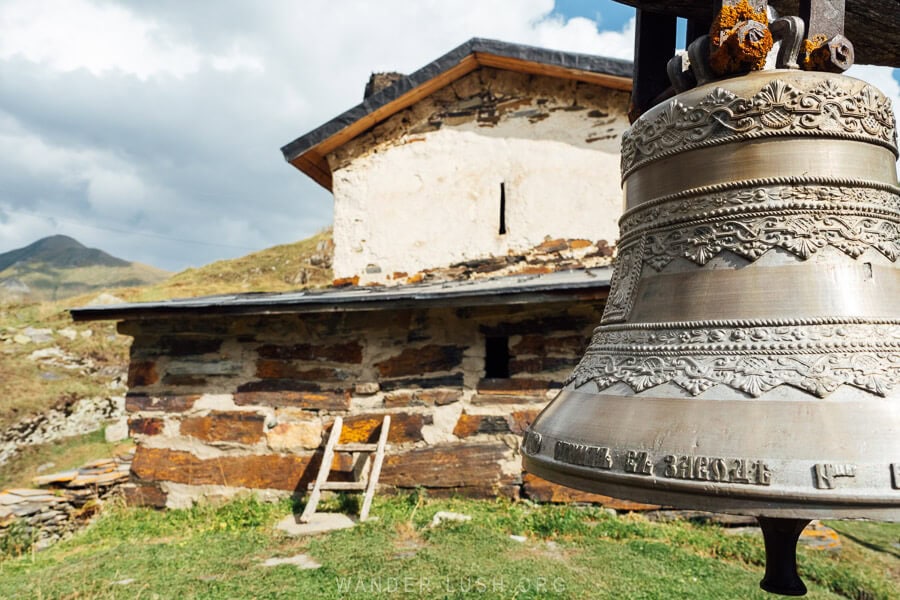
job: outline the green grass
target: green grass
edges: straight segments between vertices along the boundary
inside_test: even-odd
[[[103,429],[85,435],[68,437],[50,443],[24,447],[7,463],[0,468],[0,489],[27,487],[32,487],[31,481],[33,477],[77,468],[95,459],[112,457],[132,447],[130,441],[111,443],[105,441]],[[53,466],[39,472],[39,466],[52,464]]]
[[[758,589],[764,555],[760,536],[730,534],[716,526],[678,522],[655,524],[637,516],[611,516],[598,509],[495,501],[431,500],[413,495],[378,500],[373,514],[379,518],[351,529],[312,538],[290,538],[273,531],[273,524],[291,510],[289,501],[269,505],[248,497],[218,507],[206,506],[168,512],[112,507],[86,531],[46,551],[0,562],[0,598],[469,598],[772,598]],[[844,551],[837,557],[801,551],[801,571],[810,589],[810,598],[897,598],[900,581],[882,568],[881,560],[898,560],[886,554],[900,535],[899,525],[871,524],[854,531],[858,539],[844,538]],[[300,570],[293,566],[261,567],[266,558],[291,556],[304,552],[324,566],[316,570]],[[428,525],[437,510],[452,510],[473,516],[470,522],[450,523],[431,530]],[[527,536],[524,544],[511,539],[510,534]]]

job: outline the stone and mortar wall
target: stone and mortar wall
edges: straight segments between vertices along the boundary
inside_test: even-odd
[[[551,238],[580,239],[612,243],[617,237],[622,204],[619,180],[619,140],[627,124],[628,93],[585,83],[487,68],[478,69],[352,140],[327,157],[333,173],[335,258],[334,271],[336,279],[358,276],[361,283],[390,281],[395,273],[410,273],[477,259],[521,253]],[[507,234],[499,234],[500,184],[504,183]]]
[[[344,416],[343,442],[374,441],[384,413],[391,413],[390,447],[381,476],[382,489],[424,487],[433,495],[456,494],[479,497],[528,495],[538,499],[558,501],[599,499],[585,494],[574,494],[523,474],[518,448],[521,433],[560,386],[582,354],[593,327],[599,322],[604,301],[583,298],[579,302],[480,308],[376,311],[298,315],[240,316],[129,321],[120,324],[120,332],[134,336],[126,402],[130,429],[138,445],[131,472],[137,487],[130,496],[154,505],[183,506],[202,497],[229,495],[248,487],[266,494],[304,493],[318,471],[323,442],[336,415]],[[485,379],[485,336],[509,336],[510,379]],[[350,479],[354,465],[353,455],[338,454],[331,479]]]

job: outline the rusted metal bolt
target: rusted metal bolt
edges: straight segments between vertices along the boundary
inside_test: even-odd
[[[830,54],[830,60],[833,66],[837,68],[841,71],[844,71],[854,64],[855,55],[853,45],[847,38],[840,34],[837,34],[830,39],[827,44]]]

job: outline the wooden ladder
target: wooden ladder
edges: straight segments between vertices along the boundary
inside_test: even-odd
[[[308,484],[311,492],[307,503],[299,519],[300,523],[308,523],[315,511],[323,490],[346,491],[366,491],[359,517],[360,522],[367,520],[380,474],[391,420],[389,415],[385,415],[382,422],[380,433],[377,443],[360,443],[338,444],[343,426],[342,417],[336,417],[327,441],[320,468],[314,483]],[[336,451],[341,452],[362,452],[375,453],[367,481],[336,482],[327,481]]]

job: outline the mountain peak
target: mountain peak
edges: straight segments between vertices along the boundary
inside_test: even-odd
[[[57,234],[42,238],[19,250],[27,250],[29,249],[38,251],[52,249],[87,249],[84,245],[75,239],[69,236],[61,234]]]
[[[148,266],[123,260],[96,248],[89,248],[70,236],[62,235],[52,235],[38,240],[24,247],[0,254],[0,302],[6,297],[19,297],[26,296],[30,299],[57,299],[104,288],[137,286],[157,282],[167,277],[168,273]]]
[[[65,235],[52,235],[38,240],[27,246],[0,254],[0,272],[15,265],[25,265],[37,267],[71,268],[93,266],[128,267],[130,262],[114,257],[99,249],[86,247],[75,239]]]

